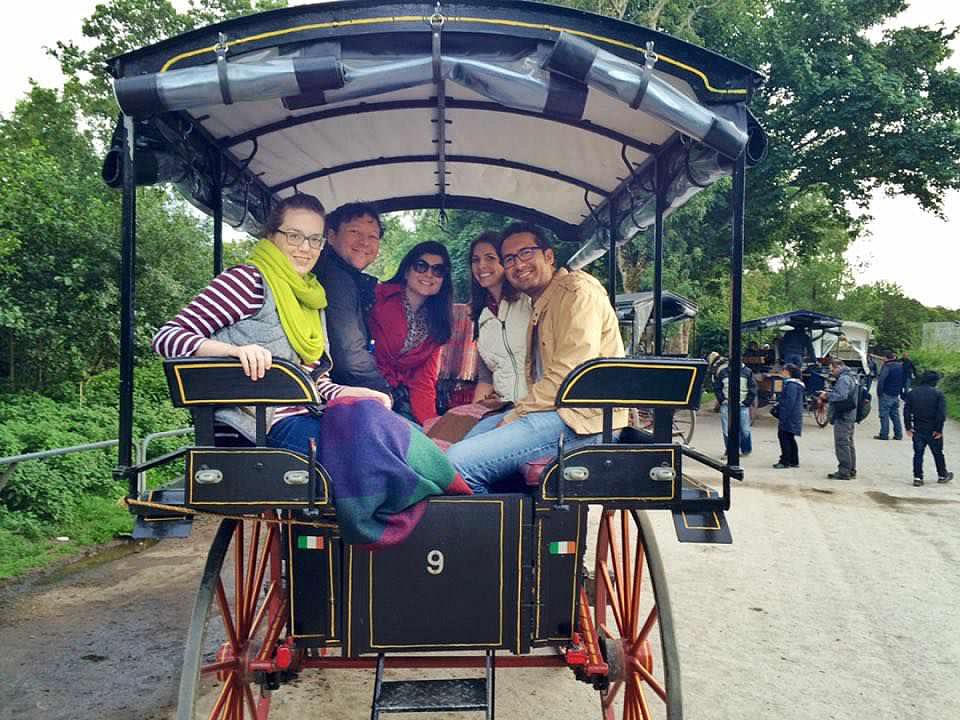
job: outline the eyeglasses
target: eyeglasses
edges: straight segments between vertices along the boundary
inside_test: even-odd
[[[538,246],[530,246],[525,248],[524,248],[515,253],[504,255],[502,259],[502,264],[504,268],[510,267],[519,260],[525,262],[531,260],[538,251],[544,250]]]
[[[286,231],[279,228],[276,232],[284,237],[288,245],[292,248],[300,248],[305,240],[309,243],[310,248],[316,250],[320,250],[324,247],[325,237],[321,234],[317,234],[308,236],[297,230]]]
[[[418,259],[411,264],[412,269],[419,274],[424,274],[429,270],[435,278],[444,278],[448,267],[443,263],[432,265],[421,259]]]

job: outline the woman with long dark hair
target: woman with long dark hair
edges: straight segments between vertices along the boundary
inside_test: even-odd
[[[531,311],[531,303],[529,297],[513,288],[506,280],[500,257],[501,238],[498,232],[486,231],[471,242],[468,255],[471,269],[471,306],[480,361],[478,368],[478,379],[474,397],[474,402],[494,396],[509,402],[516,402],[526,395],[525,369],[527,349],[527,333]]]
[[[444,245],[434,241],[427,241],[417,245],[406,254],[394,276],[376,288],[376,302],[368,320],[378,369],[394,390],[394,409],[420,424],[436,415],[436,385],[439,373],[441,347],[450,340],[451,333],[453,293],[449,254]]]

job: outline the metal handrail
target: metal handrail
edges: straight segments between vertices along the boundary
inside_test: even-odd
[[[99,449],[116,446],[119,441],[114,439],[55,449],[35,452],[0,458],[0,466],[10,464],[16,464],[24,461],[42,459],[70,454],[88,450]],[[139,445],[135,440],[135,445]]]
[[[147,459],[147,451],[150,444],[153,440],[169,437],[179,436],[193,433],[193,426],[189,427],[157,432],[146,435],[139,444],[137,452],[138,464],[144,464]],[[138,494],[143,492],[146,487],[146,470],[138,474]]]

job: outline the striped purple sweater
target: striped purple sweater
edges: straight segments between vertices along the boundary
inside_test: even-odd
[[[173,319],[162,326],[155,335],[152,342],[153,349],[165,358],[186,357],[194,355],[202,342],[211,337],[220,329],[252,317],[262,308],[264,301],[264,281],[260,272],[254,265],[239,265],[226,270],[215,278]],[[320,399],[327,402],[340,395],[342,387],[331,380],[326,372],[315,381]],[[286,417],[307,412],[304,406],[276,408],[273,418],[274,423]],[[318,360],[312,367],[317,368],[322,362]]]

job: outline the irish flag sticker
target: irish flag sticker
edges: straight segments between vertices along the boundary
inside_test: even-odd
[[[552,555],[565,555],[576,554],[576,543],[573,541],[559,541],[557,542],[551,542],[549,546],[549,553]]]
[[[300,536],[298,539],[298,548],[306,550],[322,550],[324,547],[324,536]]]

